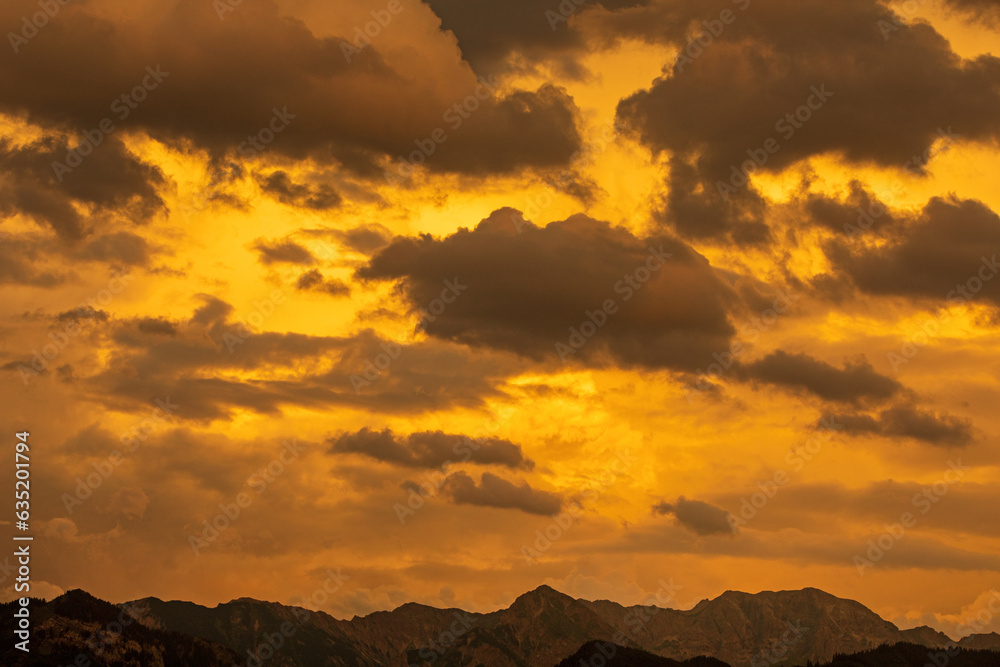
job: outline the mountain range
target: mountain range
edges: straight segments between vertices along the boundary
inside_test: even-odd
[[[284,667],[439,666],[525,667],[645,665],[703,667],[741,667],[809,665],[909,665],[906,655],[916,656],[912,664],[923,667],[935,653],[946,657],[951,665],[1000,665],[1000,634],[971,635],[957,642],[926,626],[903,631],[859,603],[813,589],[752,594],[730,591],[685,611],[647,605],[626,607],[607,600],[577,600],[544,585],[517,598],[508,608],[485,614],[407,603],[395,609],[346,620],[292,606],[243,598],[211,608],[192,603],[146,598],[114,606],[76,589],[47,602],[33,601],[31,655],[6,647],[0,653],[4,665],[73,665],[78,667],[131,665]],[[13,635],[13,603],[7,603],[0,614],[6,636]],[[864,662],[881,658],[880,650],[894,652],[887,662]]]

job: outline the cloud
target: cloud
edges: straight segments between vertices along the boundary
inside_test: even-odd
[[[0,101],[0,111],[29,117],[40,126],[65,128],[73,134],[93,130],[106,117],[118,132],[144,132],[172,146],[195,145],[215,156],[308,158],[378,178],[383,161],[414,152],[414,141],[427,138],[438,127],[449,135],[426,163],[429,169],[477,173],[562,166],[580,146],[574,101],[563,91],[547,83],[536,91],[487,89],[445,46],[447,37],[441,33],[427,34],[420,58],[384,58],[381,43],[367,47],[347,61],[340,45],[353,39],[346,27],[340,35],[291,15],[273,0],[244,3],[221,20],[214,5],[197,0],[137,1],[129,12],[117,11],[113,0],[98,0],[61,7],[59,18],[45,27],[45,35],[14,56],[0,61],[0,88],[11,92]],[[0,6],[0,23],[19,26],[22,17],[39,10],[35,1],[13,0]],[[473,113],[447,112],[471,97],[477,105]],[[138,86],[142,94],[132,109],[121,100]],[[430,14],[424,6],[414,3],[407,12]],[[89,160],[106,151],[102,144]]]
[[[752,530],[771,531],[801,530],[805,532],[823,531],[838,524],[841,528],[859,533],[870,528],[881,529],[885,521],[886,508],[892,508],[900,513],[907,509],[917,516],[922,529],[932,531],[949,531],[953,534],[991,536],[1000,528],[1000,516],[979,512],[978,508],[991,506],[1000,500],[1000,491],[990,482],[977,483],[969,479],[968,471],[977,469],[964,464],[964,456],[945,461],[933,455],[920,468],[919,481],[892,479],[873,479],[858,486],[848,485],[836,481],[812,483],[804,481],[784,487],[768,501],[767,509],[749,521],[744,536]],[[737,506],[746,494],[746,490],[736,488],[717,497],[720,502]],[[947,486],[946,498],[939,492]]]
[[[863,356],[846,361],[843,370],[805,354],[792,354],[779,350],[759,360],[741,367],[741,374],[751,379],[796,389],[803,389],[825,400],[852,403],[867,400],[878,402],[890,399],[902,390],[902,385],[895,380],[877,372]]]
[[[50,289],[63,284],[71,275],[55,268],[42,268],[46,260],[53,260],[61,254],[61,250],[52,241],[33,234],[22,234],[20,235],[4,235],[0,241],[0,284],[15,284]]]
[[[139,320],[137,324],[138,330],[143,333],[158,334],[160,335],[173,336],[177,334],[177,329],[175,325],[168,320],[161,318],[146,317]]]
[[[479,485],[466,473],[458,472],[447,477],[442,488],[455,503],[489,507],[517,509],[530,514],[543,515],[552,515],[558,513],[562,506],[562,499],[557,494],[534,489],[524,481],[518,485],[487,472],[483,473]]]
[[[94,423],[67,439],[61,447],[75,459],[82,460],[88,457],[107,457],[117,450],[121,450],[122,444],[119,436],[102,427],[99,423]]]
[[[328,440],[331,453],[340,454],[355,453],[380,461],[415,468],[439,468],[448,463],[470,462],[482,465],[497,465],[513,469],[532,470],[535,463],[524,457],[521,447],[507,440],[496,438],[474,439],[458,434],[447,434],[441,431],[431,431],[412,433],[406,436],[396,435],[391,430],[373,431],[366,427],[354,433],[343,433]]]
[[[118,232],[91,238],[74,256],[86,261],[98,261],[115,264],[131,266],[148,265],[152,252],[149,244],[143,237],[127,232]]]
[[[931,445],[945,447],[956,446],[961,447],[970,444],[973,439],[972,425],[970,421],[945,414],[937,414],[919,409],[912,406],[903,405],[887,409],[881,412],[878,418],[866,414],[829,416],[824,418],[844,425],[842,433],[856,435],[876,435],[884,437],[900,437],[914,439]]]
[[[72,541],[77,538],[78,528],[75,522],[67,518],[58,517],[50,520],[45,523],[44,533],[48,537],[61,541]]]
[[[159,169],[142,161],[128,150],[118,137],[106,136],[99,150],[93,151],[80,166],[67,173],[56,175],[52,163],[63,161],[69,148],[66,139],[47,136],[27,144],[15,145],[8,139],[0,139],[0,217],[22,215],[52,230],[66,242],[78,241],[93,232],[94,222],[106,216],[118,217],[133,223],[144,223],[158,213],[165,211],[165,205],[155,189],[165,181]],[[84,259],[101,259],[101,245],[91,246],[91,257],[84,251]],[[122,235],[105,240],[104,253],[113,249],[107,246],[116,239],[121,244]],[[92,215],[83,215],[80,208],[92,210]]]
[[[388,244],[392,237],[390,230],[381,224],[371,223],[352,228],[348,230],[332,230],[328,232],[344,245],[351,249],[364,254],[369,254]]]
[[[995,26],[998,18],[1000,18],[1000,7],[992,0],[945,0],[946,4],[951,6],[972,16],[981,20],[986,24]]]
[[[177,418],[188,420],[230,419],[236,408],[273,416],[281,415],[283,405],[317,409],[336,405],[399,414],[458,407],[481,407],[485,398],[506,396],[500,385],[519,368],[510,355],[489,352],[474,354],[464,346],[433,340],[403,346],[367,330],[344,336],[316,336],[260,330],[252,331],[246,323],[231,320],[233,306],[215,297],[199,294],[202,303],[187,321],[171,321],[175,335],[164,335],[160,326],[139,325],[147,319],[109,320],[100,324],[108,360],[79,378],[83,385],[98,400],[110,405],[140,407],[165,396],[185,397]],[[372,364],[389,349],[394,353],[390,368],[379,369]],[[297,372],[294,380],[288,378],[289,369]]]
[[[899,221],[885,205],[860,182],[852,181],[849,186],[850,190],[848,197],[841,201],[828,196],[813,194],[806,199],[805,206],[810,219],[817,225],[840,235],[858,234],[867,231],[877,234],[885,227],[891,227]]]
[[[342,200],[339,194],[328,184],[320,184],[316,186],[300,183],[295,183],[285,171],[277,170],[265,177],[259,177],[258,181],[263,192],[274,197],[283,204],[296,207],[322,211],[335,208],[341,204]]]
[[[733,534],[733,528],[729,521],[730,513],[706,502],[698,500],[689,500],[681,495],[675,503],[669,503],[663,500],[652,507],[653,513],[657,515],[673,515],[679,524],[695,534],[704,536],[716,534]]]
[[[662,223],[670,225],[683,237],[704,240],[729,236],[732,241],[741,245],[760,246],[773,240],[770,230],[763,221],[764,201],[753,191],[748,189],[740,193],[741,197],[721,198],[716,190],[706,186],[704,176],[696,165],[690,163],[681,155],[672,155],[669,160],[668,190],[663,200],[664,208],[655,212],[654,217]]]
[[[730,8],[737,17],[692,60],[666,64],[664,74],[649,87],[620,101],[617,118],[654,153],[669,153],[690,166],[706,193],[694,196],[721,211],[705,221],[704,235],[722,236],[738,225],[758,196],[747,187],[736,187],[724,206],[718,183],[729,183],[735,170],[762,150],[768,138],[776,140],[779,149],[765,152],[753,168],[775,173],[814,155],[835,154],[850,162],[900,168],[925,152],[945,133],[956,132],[963,141],[990,141],[1000,136],[1000,120],[993,111],[1000,103],[1000,60],[988,54],[967,61],[957,57],[946,39],[924,22],[902,27],[886,40],[878,24],[895,18],[890,10],[874,0],[850,0],[832,5],[822,0],[755,0],[745,13],[724,2],[711,7]],[[605,30],[687,49],[691,20],[719,17],[700,2],[653,3],[611,16]],[[689,230],[699,222],[674,201],[668,212],[679,228]],[[798,119],[786,119],[808,103],[814,107]]]
[[[278,263],[286,263],[307,265],[316,262],[315,258],[308,249],[292,241],[283,241],[269,242],[259,238],[252,246],[259,252],[259,261],[266,265]]]
[[[323,292],[333,296],[346,296],[350,294],[350,287],[343,281],[332,279],[325,279],[321,272],[317,269],[313,269],[301,275],[296,282],[296,288],[300,290]]]
[[[997,261],[997,250],[1000,246],[1000,217],[980,201],[935,197],[927,203],[920,215],[902,224],[893,226],[885,244],[860,248],[835,240],[824,249],[839,275],[847,276],[858,289],[869,294],[931,299],[953,303],[967,301],[987,302],[994,307],[1000,305],[1000,265]]]
[[[113,511],[130,518],[143,518],[150,501],[145,492],[140,487],[121,487],[112,496],[109,507]]]
[[[487,0],[424,0],[441,19],[441,29],[453,32],[463,56],[478,73],[494,72],[513,66],[508,60],[513,53],[533,61],[552,61],[567,74],[579,76],[583,73],[576,61],[586,44],[584,36],[568,24],[560,2],[551,0],[512,0],[501,5]],[[573,3],[574,12],[585,12],[595,5],[612,9],[645,4],[644,0],[595,0],[586,4]]]
[[[581,215],[540,227],[524,222],[517,211],[501,208],[471,230],[463,229],[443,239],[398,237],[356,272],[361,279],[398,280],[412,309],[424,309],[441,296],[446,280],[458,282],[463,289],[442,312],[424,320],[427,335],[472,346],[512,351],[535,360],[572,357],[597,365],[613,360],[624,365],[692,370],[712,361],[712,353],[726,348],[733,333],[725,305],[734,296],[717,278],[707,260],[681,241],[665,236],[638,238],[625,229]],[[555,344],[570,348],[573,330],[587,330],[594,325],[594,336],[570,355]],[[608,300],[614,300],[613,313],[604,318],[597,314]],[[583,323],[596,319],[604,326]]]

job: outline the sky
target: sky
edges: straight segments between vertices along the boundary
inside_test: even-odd
[[[241,596],[301,605],[347,618],[409,602],[487,612],[544,583],[576,597],[640,604],[672,580],[680,608],[725,592],[816,588],[860,602],[904,628],[926,623],[955,636],[1000,629],[990,605],[1000,588],[999,421],[1000,241],[1000,59],[1000,12],[988,0],[584,0],[340,0],[334,5],[316,0],[8,0],[0,9],[8,46],[0,49],[0,419],[7,440],[31,432],[33,594],[48,598],[77,587],[115,603],[150,596],[215,605]],[[343,584],[334,595],[317,595],[335,574]],[[15,598],[6,567],[0,588]]]

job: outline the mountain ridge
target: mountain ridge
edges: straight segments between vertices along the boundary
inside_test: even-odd
[[[144,648],[140,639],[154,642],[149,655],[176,643],[175,655],[201,655],[207,666],[239,656],[238,664],[253,667],[265,661],[269,667],[385,667],[483,665],[490,667],[554,667],[589,646],[620,646],[615,661],[622,664],[725,664],[736,667],[766,664],[777,667],[829,662],[836,655],[857,654],[896,644],[918,645],[933,650],[949,648],[1000,650],[1000,636],[995,633],[965,636],[957,642],[928,626],[902,630],[861,604],[812,587],[796,591],[725,592],[685,610],[649,605],[625,606],[610,600],[578,600],[544,584],[517,597],[507,608],[485,613],[467,612],[458,608],[442,609],[412,602],[345,621],[300,607],[242,597],[210,607],[179,600],[165,601],[152,596],[114,606],[76,588],[40,606],[35,617],[54,648],[67,648],[52,638],[54,629],[77,638],[85,654],[85,637],[125,612],[134,621],[113,646],[118,655]],[[719,662],[703,663],[705,657]]]

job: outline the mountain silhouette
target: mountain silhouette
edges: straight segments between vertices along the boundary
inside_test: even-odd
[[[903,631],[859,603],[813,589],[752,594],[730,591],[687,610],[575,599],[544,585],[517,598],[508,608],[484,614],[408,603],[396,608],[346,620],[292,606],[243,598],[209,608],[189,602],[145,598],[115,606],[76,589],[48,602],[32,602],[33,631],[30,656],[7,646],[0,653],[2,665],[71,665],[82,654],[93,666],[164,665],[275,667],[470,667],[553,667],[557,665],[731,667],[814,665],[909,665],[912,655],[924,656],[950,651],[949,666],[1000,664],[1000,634],[973,635],[956,641],[926,626]],[[3,631],[13,635],[13,603],[4,604],[1,612]]]

